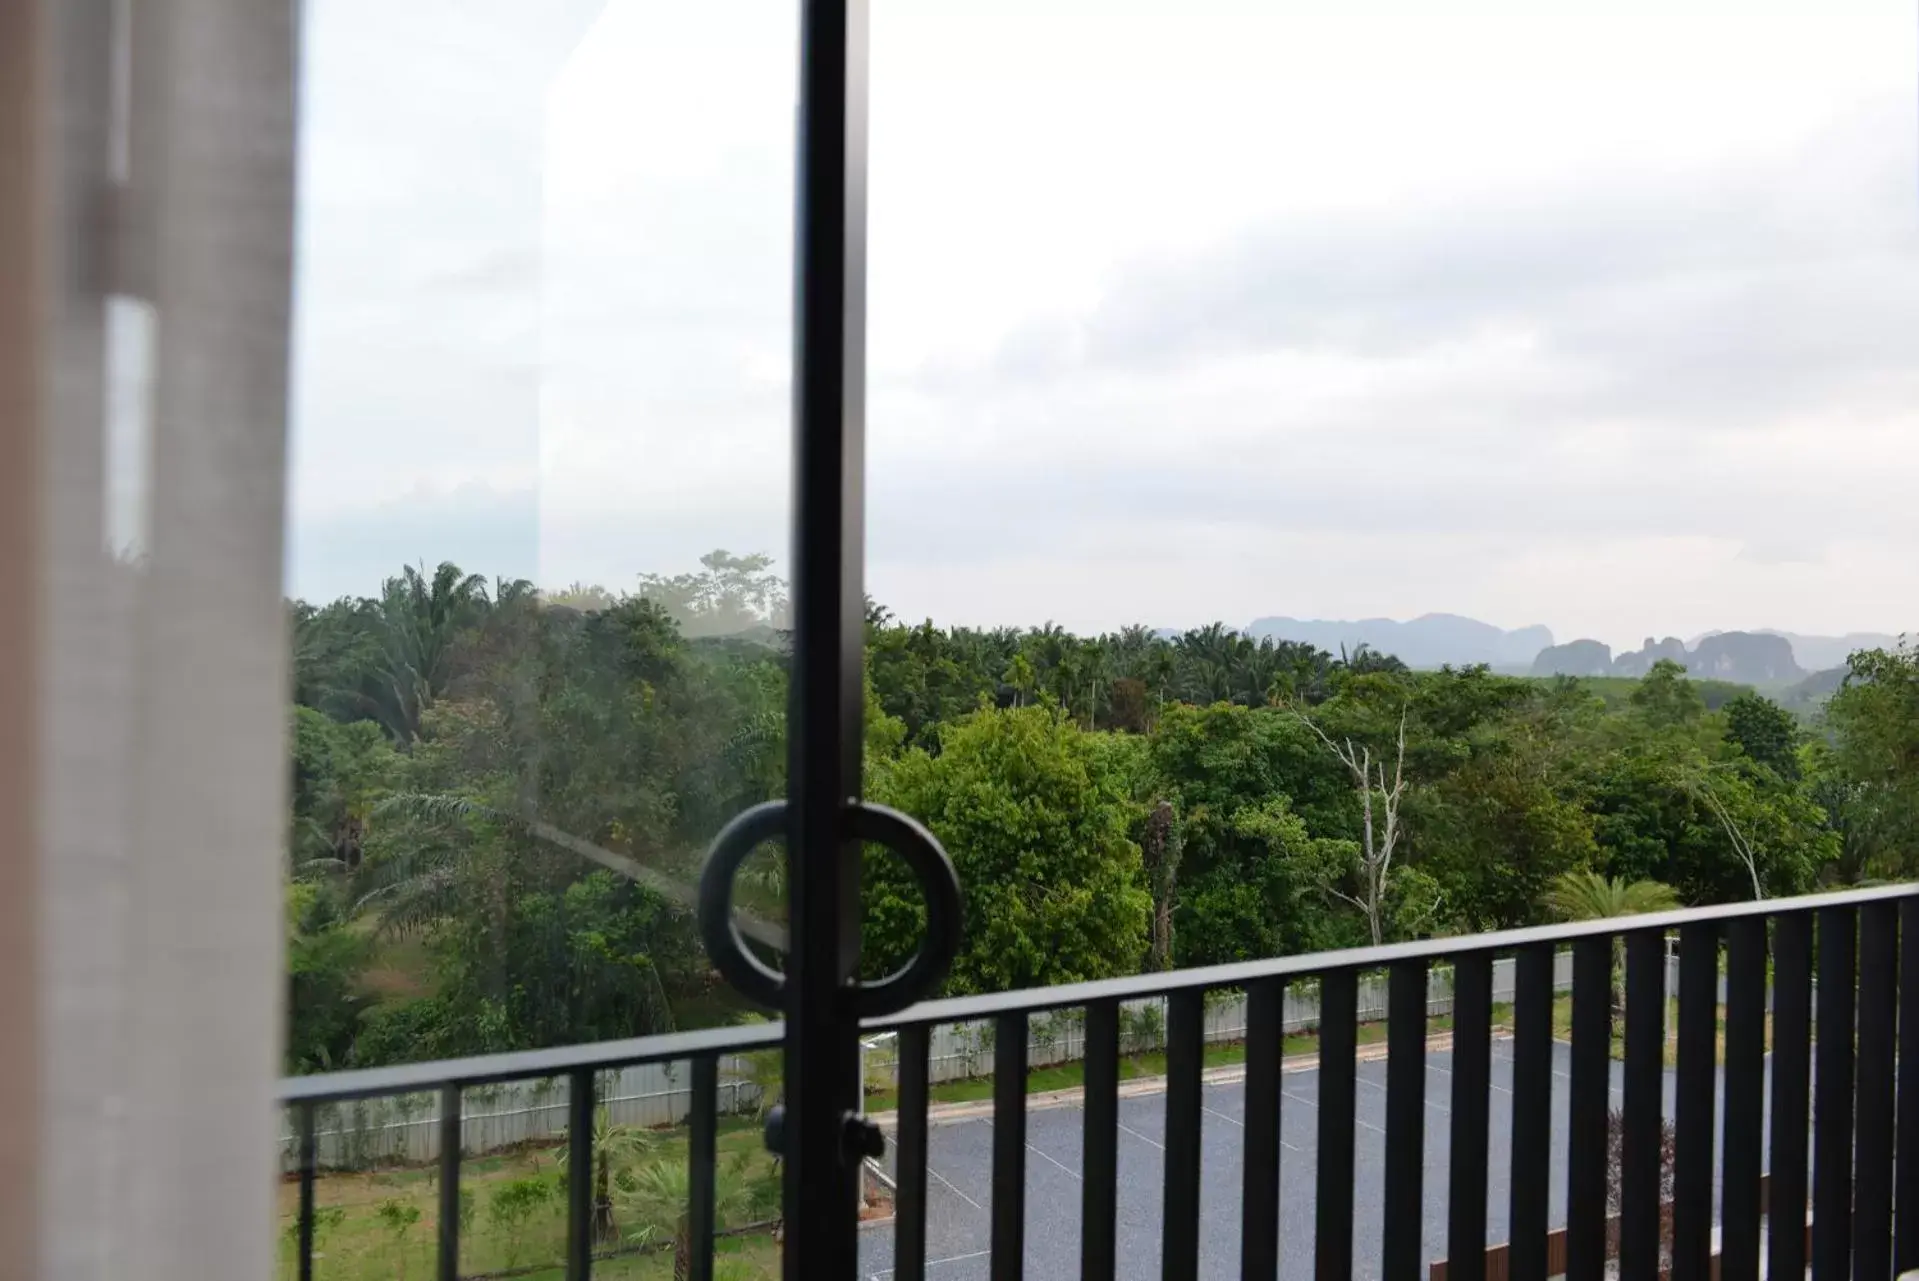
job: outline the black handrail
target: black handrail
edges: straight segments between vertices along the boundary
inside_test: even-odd
[[[1596,1278],[1616,1254],[1624,1274],[1697,1278],[1719,1276],[1791,1275],[1888,1277],[1919,1248],[1915,1101],[1906,1086],[1919,1006],[1919,885],[1904,885],[1291,957],[922,1003],[865,1025],[900,1032],[896,1275],[925,1275],[930,1029],[941,1023],[984,1021],[996,1029],[991,1210],[980,1230],[994,1278],[1024,1276],[1031,1248],[1053,1245],[1057,1225],[1027,1217],[1028,1023],[1047,1010],[1086,1010],[1081,1189],[1057,1213],[1081,1215],[1081,1276],[1110,1277],[1125,1252],[1116,1238],[1121,1004],[1164,997],[1168,1005],[1158,1256],[1164,1276],[1275,1276],[1281,1254],[1339,1278],[1376,1253],[1388,1278],[1427,1276],[1420,1215],[1427,1189],[1450,1188],[1442,1245],[1449,1281],[1499,1274],[1543,1279],[1549,1266]],[[691,1062],[690,1276],[712,1275],[717,1085],[723,1059],[782,1045],[782,1024],[760,1023],[629,1040],[287,1079],[279,1100],[293,1111],[300,1193],[295,1242],[301,1278],[312,1276],[318,1106],[383,1096],[440,1093],[439,1277],[457,1277],[463,1089],[513,1080],[560,1077],[570,1082],[569,1130],[592,1127],[596,1073],[646,1063]],[[1245,992],[1247,1012],[1240,1248],[1230,1265],[1202,1249],[1205,1170],[1204,995],[1223,988]],[[1383,1170],[1386,1237],[1354,1241],[1356,1107],[1356,990],[1361,973],[1388,975]],[[1317,1123],[1283,1141],[1279,1100],[1283,993],[1302,980],[1319,982],[1320,1059]],[[570,1158],[566,1275],[583,1279],[594,1266],[592,1167],[581,1144]],[[1436,961],[1452,965],[1454,1006],[1449,1084],[1430,1080],[1426,983]],[[1494,961],[1513,957],[1511,1098],[1490,1094]],[[1281,1241],[1278,1175],[1289,1159],[1312,1161],[1315,1239]],[[1488,1233],[1489,1122],[1510,1117],[1510,1246]],[[1554,956],[1570,946],[1573,960],[1570,1075],[1554,1080]],[[1551,1249],[1553,1149],[1566,1167],[1565,1236]],[[1423,1149],[1428,1106],[1449,1112],[1443,1169]],[[1667,1068],[1668,1000],[1678,998],[1677,1071]],[[1677,937],[1679,982],[1667,991],[1668,939]],[[1766,1231],[1764,1223],[1803,1225],[1812,1203],[1811,1231]],[[1613,1115],[1614,1071],[1624,1078],[1623,1108]],[[1625,1065],[1614,1067],[1615,1039],[1623,1032]],[[1613,971],[1623,943],[1623,987]]]

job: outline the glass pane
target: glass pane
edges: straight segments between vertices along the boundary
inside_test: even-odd
[[[789,5],[701,6],[596,0],[485,6],[327,1],[309,6],[305,39],[289,581],[294,653],[290,1070],[305,1072],[643,1035],[736,1020],[744,1011],[707,965],[688,911],[704,846],[734,813],[783,787],[795,18]]]

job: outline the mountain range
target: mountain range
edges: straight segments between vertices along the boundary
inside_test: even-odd
[[[1750,684],[1786,682],[1844,666],[1848,654],[1861,649],[1891,647],[1899,641],[1893,634],[1858,632],[1837,636],[1799,634],[1770,629],[1708,632],[1684,641],[1677,637],[1646,638],[1640,650],[1615,653],[1603,642],[1583,638],[1557,645],[1550,629],[1540,624],[1508,630],[1471,618],[1448,613],[1430,613],[1405,621],[1383,618],[1328,620],[1269,616],[1256,619],[1243,629],[1245,635],[1308,643],[1332,653],[1351,652],[1363,645],[1420,669],[1486,664],[1500,670],[1538,675],[1641,676],[1662,658],[1677,661],[1693,675]]]
[[[1386,618],[1354,620],[1305,620],[1286,617],[1264,617],[1255,620],[1244,629],[1247,636],[1304,642],[1334,654],[1364,645],[1377,652],[1393,655],[1414,669],[1489,664],[1496,667],[1525,669],[1541,651],[1553,645],[1553,634],[1545,626],[1535,625],[1508,631],[1484,622],[1454,614],[1430,613],[1404,622]]]
[[[1710,632],[1697,637],[1690,646],[1676,637],[1646,638],[1641,649],[1613,655],[1609,646],[1596,640],[1582,639],[1545,648],[1532,660],[1531,675],[1644,676],[1657,661],[1668,660],[1681,664],[1691,675],[1751,685],[1773,685],[1800,681],[1810,673],[1822,675],[1840,672],[1850,654],[1860,649],[1891,647],[1899,639],[1888,634],[1854,633],[1841,637],[1805,636],[1771,630]],[[1836,686],[1836,680],[1815,683]]]

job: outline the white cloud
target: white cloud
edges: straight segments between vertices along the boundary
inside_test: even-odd
[[[1097,626],[1447,610],[1618,641],[1731,626],[1899,629],[1919,583],[1918,447],[1919,205],[1909,7],[1899,4],[1477,6],[1434,17],[1411,5],[887,2],[873,22],[869,587],[906,617]],[[591,0],[558,15],[538,4],[312,5],[302,217],[294,587],[319,594],[365,587],[370,562],[500,553],[480,531],[489,503],[542,581],[623,581],[718,546],[785,552],[795,24],[788,4]]]

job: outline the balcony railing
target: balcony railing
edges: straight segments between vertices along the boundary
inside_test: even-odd
[[[1202,1173],[1227,1155],[1204,1144],[1206,1005],[1209,993],[1243,994],[1244,1106],[1238,1156],[1236,1258],[1209,1244],[1204,1275],[1276,1277],[1282,1253],[1281,1175],[1296,1144],[1281,1131],[1286,990],[1317,987],[1317,1089],[1311,1160],[1313,1232],[1286,1236],[1287,1271],[1324,1277],[1426,1278],[1442,1257],[1446,1279],[1547,1277],[1550,1239],[1570,1281],[1628,1278],[1885,1277],[1919,1265],[1919,886],[1899,886],[1278,959],[919,1004],[868,1027],[898,1033],[892,1276],[907,1281],[926,1276],[930,1034],[944,1023],[991,1026],[991,1202],[973,1267],[996,1278],[1025,1276],[1028,1265],[1028,1053],[1031,1020],[1063,1011],[1083,1020],[1083,1111],[1073,1204],[1056,1207],[1060,1224],[1077,1215],[1079,1274],[1108,1279],[1120,1266],[1122,1009],[1143,999],[1163,1000],[1165,1061],[1157,1252],[1163,1277],[1202,1276],[1202,1222],[1219,1207],[1202,1203]],[[646,1063],[689,1062],[688,1177],[681,1263],[693,1279],[714,1275],[716,1149],[723,1061],[782,1043],[774,1023],[287,1080],[280,1093],[295,1122],[299,1192],[295,1257],[301,1281],[313,1277],[319,1106],[432,1091],[439,1097],[438,1277],[459,1276],[463,1091],[496,1083],[566,1078],[569,1133],[593,1130],[596,1073]],[[1355,1244],[1361,982],[1383,974],[1386,990],[1383,1140],[1377,1240]],[[594,1267],[592,1144],[568,1146],[565,1275],[585,1279]],[[1449,1071],[1435,1089],[1428,1040],[1431,973],[1451,966]],[[1445,1188],[1444,1238],[1435,1258],[1420,1229],[1440,1182]],[[1511,957],[1510,1018],[1495,1026],[1495,963]],[[1504,1150],[1506,1205],[1488,1206],[1494,1129]],[[1444,1115],[1445,1169],[1428,1169],[1428,1109]],[[1511,1050],[1510,1099],[1494,1100],[1494,1040]],[[1555,970],[1570,953],[1570,1018],[1556,1019]],[[1504,1240],[1491,1240],[1489,1208],[1503,1212]]]

